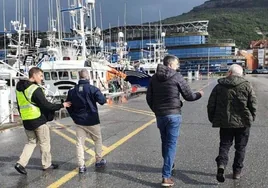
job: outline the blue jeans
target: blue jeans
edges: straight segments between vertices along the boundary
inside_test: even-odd
[[[164,160],[164,164],[162,170],[162,177],[165,178],[169,178],[171,177],[172,165],[173,165],[176,153],[177,142],[179,135],[179,130],[181,123],[182,120],[181,115],[177,114],[175,115],[157,116],[157,125],[160,131],[162,143],[162,156]]]

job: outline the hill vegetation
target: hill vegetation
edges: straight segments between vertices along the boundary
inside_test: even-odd
[[[212,0],[204,3],[203,5],[196,7],[191,11],[178,16],[173,17],[165,19],[162,23],[173,23],[189,21],[205,20],[209,20],[209,25],[208,30],[211,39],[233,39],[236,41],[236,45],[241,48],[247,48],[252,40],[262,39],[262,37],[256,33],[256,27],[258,27],[264,31],[268,31],[268,0]]]

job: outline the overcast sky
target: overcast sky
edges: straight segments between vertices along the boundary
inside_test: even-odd
[[[162,19],[173,16],[179,15],[185,13],[189,11],[194,7],[200,5],[207,0],[141,0],[96,0],[96,5],[97,25],[100,26],[100,5],[102,10],[103,23],[103,27],[106,28],[109,26],[109,22],[113,26],[118,26],[118,16],[119,18],[120,25],[124,25],[124,8],[126,2],[127,10],[126,21],[128,25],[133,24],[141,24],[141,8],[143,13],[143,22],[148,22],[155,21],[159,20],[159,10],[161,13],[161,17]],[[4,26],[3,21],[4,14],[3,3],[5,3],[5,7],[6,27],[9,28],[10,22],[11,20],[15,20],[16,16],[16,0],[5,0],[0,0],[0,30],[3,30]],[[39,29],[43,30],[47,30],[48,20],[48,0],[33,0],[34,2],[38,1],[39,5]],[[17,0],[18,1],[24,2],[25,6],[24,13],[25,18],[26,16],[26,23],[28,26],[28,8],[29,0]],[[61,0],[61,6],[66,9],[68,0]]]

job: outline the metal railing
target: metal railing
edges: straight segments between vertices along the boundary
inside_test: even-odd
[[[235,43],[235,40],[231,39],[209,39],[208,42],[208,44],[214,44],[229,43]]]

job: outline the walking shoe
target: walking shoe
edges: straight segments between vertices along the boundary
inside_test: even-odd
[[[217,176],[216,177],[218,181],[222,183],[223,182],[225,181],[224,168],[225,167],[220,165],[218,168],[217,172]]]
[[[241,173],[239,172],[233,172],[233,179],[240,179],[241,177]]]
[[[163,178],[162,181],[161,185],[164,187],[172,187],[174,185],[174,181],[170,178]]]
[[[23,166],[18,163],[17,162],[15,166],[14,166],[17,171],[22,174],[27,175],[27,172]]]
[[[101,159],[100,161],[95,163],[95,167],[98,168],[104,168],[106,165],[107,161],[105,159]]]
[[[51,166],[45,169],[42,170],[45,171],[51,169],[56,169],[60,166],[57,164],[51,164]]]
[[[84,166],[79,167],[79,173],[83,173],[87,171],[85,164]]]

